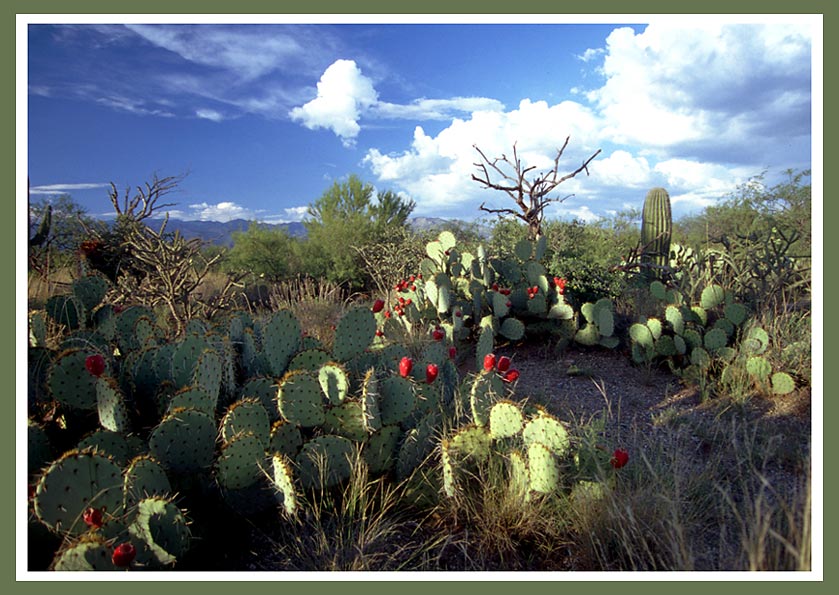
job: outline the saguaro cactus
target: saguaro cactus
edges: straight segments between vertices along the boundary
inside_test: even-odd
[[[669,262],[669,253],[672,231],[672,220],[669,195],[664,188],[657,187],[652,189],[647,193],[642,211],[641,248],[642,253],[641,260],[643,274],[649,278],[660,278],[661,268]]]

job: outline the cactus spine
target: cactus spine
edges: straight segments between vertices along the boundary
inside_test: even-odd
[[[642,269],[645,275],[651,278],[660,278],[660,267],[666,266],[669,261],[669,253],[672,231],[672,220],[669,195],[664,188],[657,187],[652,189],[647,193],[644,203],[642,214],[641,241],[642,253],[641,257]]]

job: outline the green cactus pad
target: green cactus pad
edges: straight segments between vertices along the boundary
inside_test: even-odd
[[[337,326],[333,347],[333,354],[336,360],[346,362],[362,353],[372,344],[377,326],[375,318],[370,309],[366,307],[356,307],[346,312],[341,318]]]
[[[676,355],[678,351],[673,337],[669,335],[662,335],[655,343],[655,351],[660,355],[667,357]]]
[[[656,318],[652,317],[647,320],[646,323],[647,328],[649,329],[653,340],[657,340],[661,337],[662,331],[662,324],[660,320]]]
[[[522,432],[523,439],[526,444],[539,443],[550,449],[550,451],[559,457],[565,456],[568,452],[570,448],[570,439],[567,430],[560,420],[546,413],[542,412],[536,417],[527,422]]]
[[[287,516],[294,516],[298,508],[297,502],[298,502],[297,494],[294,486],[292,464],[290,460],[282,454],[274,454],[272,458],[273,473],[272,476],[274,486],[277,491],[278,500],[280,499],[284,510]]]
[[[322,424],[324,420],[324,410],[323,395],[318,380],[309,373],[302,370],[288,373],[279,384],[278,399],[279,410],[284,419],[304,427],[314,427]]]
[[[270,453],[279,453],[290,458],[294,458],[297,454],[303,443],[302,436],[298,427],[294,424],[281,420],[277,420],[272,426],[267,451]]]
[[[700,301],[700,306],[706,310],[712,309],[723,303],[725,296],[725,290],[719,285],[713,284],[704,288],[701,294]]]
[[[656,298],[660,300],[666,300],[666,288],[661,281],[655,280],[650,285],[650,293]]]
[[[435,437],[436,429],[439,425],[436,415],[427,415],[406,433],[399,450],[396,469],[398,481],[402,481],[408,477],[424,462],[434,449],[436,442]]]
[[[525,325],[520,320],[513,318],[505,318],[499,329],[499,333],[508,339],[514,341],[518,341],[524,337],[525,329]]]
[[[593,313],[594,321],[597,325],[600,335],[608,337],[612,335],[614,331],[614,314],[613,309],[614,307],[610,299],[603,298],[594,303]]]
[[[574,340],[581,345],[589,346],[593,346],[597,344],[600,338],[600,334],[596,324],[589,322],[582,328],[577,331],[574,336]]]
[[[730,321],[733,325],[738,326],[742,325],[745,321],[748,315],[748,312],[743,304],[736,303],[732,303],[725,306],[724,312],[726,319]]]
[[[115,317],[116,339],[120,353],[127,353],[141,347],[135,334],[135,328],[136,322],[139,318],[144,317],[154,320],[155,316],[154,311],[150,307],[139,305],[128,307]]]
[[[35,491],[34,504],[35,513],[40,521],[54,532],[80,535],[89,529],[81,517],[87,507],[104,508],[107,514],[119,515],[122,504],[122,477],[120,469],[111,458],[103,454],[73,450],[66,453],[56,461],[52,463],[39,480]]]
[[[219,485],[228,490],[239,490],[255,484],[262,476],[261,466],[265,458],[265,444],[261,439],[251,432],[240,432],[224,442],[215,467],[215,475]]]
[[[331,356],[326,350],[318,348],[306,349],[296,354],[291,361],[288,367],[289,371],[301,370],[313,372],[318,371],[320,367],[327,363],[331,360]]]
[[[59,354],[49,368],[47,379],[47,386],[53,398],[63,405],[72,409],[85,410],[94,410],[97,406],[96,377],[92,376],[85,367],[85,361],[88,356],[96,354],[95,352],[78,349],[70,349]],[[107,358],[106,360],[106,374],[107,372]]]
[[[152,496],[166,497],[172,493],[172,487],[163,467],[155,459],[148,455],[141,455],[131,460],[125,472],[123,481],[124,509],[133,515],[136,511],[138,502],[146,498]]]
[[[210,415],[214,415],[218,399],[213,397],[203,390],[188,386],[175,392],[170,398],[167,408],[167,412],[177,409],[188,408],[199,410]]]
[[[240,398],[258,398],[268,414],[271,421],[276,421],[279,417],[278,400],[278,384],[273,378],[267,377],[254,377],[244,383],[239,394]]]
[[[530,489],[539,493],[549,493],[557,490],[560,484],[561,473],[560,468],[555,456],[549,447],[539,442],[530,442],[527,449]]]
[[[374,433],[369,437],[362,450],[362,457],[367,464],[370,472],[374,474],[383,473],[393,468],[396,462],[397,450],[402,433],[399,427],[394,425],[385,425],[379,431]]]
[[[762,327],[755,326],[748,331],[745,338],[741,344],[744,352],[755,355],[759,355],[765,352],[769,345],[769,337],[766,331]]]
[[[364,442],[368,436],[368,430],[365,424],[364,412],[362,402],[354,401],[346,401],[339,406],[333,407],[326,411],[324,423],[322,425],[324,432],[344,437],[356,442]]]
[[[504,394],[504,389],[503,382],[498,374],[492,370],[482,370],[475,378],[470,391],[470,404],[473,420],[475,424],[482,427],[487,425],[491,408]]]
[[[103,376],[98,378],[96,384],[97,406],[100,425],[104,428],[116,432],[128,432],[130,423],[128,407],[125,402],[125,398],[116,381],[109,377]]]
[[[390,376],[379,382],[380,397],[378,401],[381,418],[381,423],[386,426],[404,421],[413,411],[416,406],[417,401],[411,381],[400,376]]]
[[[678,354],[683,355],[687,353],[687,345],[683,337],[676,334],[673,338],[674,346]]]
[[[326,363],[318,369],[318,379],[322,390],[328,402],[333,405],[338,405],[346,399],[349,389],[349,379],[346,371],[340,364],[334,363]]]
[[[654,344],[652,333],[649,328],[645,324],[635,323],[630,327],[629,331],[631,339],[640,346],[645,347],[652,348]]]
[[[691,363],[695,365],[701,369],[704,369],[710,366],[711,360],[710,356],[706,350],[701,347],[697,347],[691,350],[690,359]]]
[[[724,347],[727,343],[728,338],[725,332],[721,329],[717,328],[713,328],[705,334],[703,343],[706,350],[712,353]]]
[[[78,299],[71,295],[56,295],[49,298],[45,305],[46,311],[53,320],[57,323],[65,326],[69,330],[74,330],[82,326],[86,315],[83,305]]]
[[[679,308],[670,304],[666,309],[665,314],[665,319],[671,326],[674,332],[678,335],[682,335],[685,328],[683,316]]]
[[[195,334],[186,336],[177,343],[171,355],[170,376],[176,387],[179,388],[192,385],[194,379],[196,366],[200,356],[208,347],[205,337]]]
[[[516,257],[523,262],[528,261],[531,257],[533,249],[533,245],[531,241],[526,239],[523,239],[518,241],[515,245],[514,250]]]
[[[200,355],[194,367],[193,378],[191,385],[204,391],[213,398],[217,400],[220,392],[223,376],[223,361],[220,355],[211,349],[205,349]]]
[[[481,329],[476,346],[476,367],[478,370],[482,369],[485,356],[493,352],[494,346],[493,332],[491,326],[484,326]]]
[[[563,301],[555,304],[551,307],[547,315],[547,319],[560,320],[571,320],[574,316],[574,311],[572,306]]]
[[[117,570],[112,561],[113,546],[103,536],[95,535],[86,535],[79,540],[71,543],[62,548],[57,554],[51,566],[51,570],[58,571],[113,571]]]
[[[301,349],[301,328],[299,322],[290,310],[281,310],[274,313],[264,326],[262,330],[262,340],[263,352],[271,372],[274,376],[279,377],[285,373],[292,358]]]
[[[382,426],[380,407],[379,402],[381,397],[379,392],[378,381],[375,374],[375,370],[372,368],[365,373],[362,388],[362,397],[361,399],[364,423],[367,431],[371,433],[379,430]]]
[[[489,433],[485,428],[476,426],[463,426],[452,435],[448,442],[449,453],[459,466],[466,463],[476,463],[486,460],[491,454],[491,447],[492,439]]]
[[[77,450],[93,449],[100,453],[108,455],[117,464],[121,466],[127,463],[132,457],[137,455],[144,447],[144,442],[140,439],[136,437],[100,428],[84,437],[76,446]]]
[[[783,395],[792,392],[795,388],[795,383],[792,377],[788,374],[784,372],[776,372],[771,377],[772,392],[777,395]]]
[[[697,306],[692,306],[690,310],[692,320],[703,326],[707,325],[708,321],[708,316],[707,311],[703,307]]]
[[[731,321],[726,318],[720,318],[715,321],[713,328],[722,330],[726,334],[727,338],[733,336],[736,329],[734,325]]]
[[[689,350],[691,350],[697,347],[702,347],[703,344],[702,337],[697,330],[693,329],[686,329],[683,335],[684,340]]]
[[[501,401],[494,404],[490,410],[489,421],[489,428],[491,437],[495,440],[511,437],[520,433],[524,426],[524,417],[519,405],[509,401]]]
[[[750,356],[746,363],[746,369],[749,374],[760,381],[764,381],[768,379],[772,371],[772,367],[768,360],[761,356]]]
[[[335,436],[321,436],[304,444],[296,459],[301,484],[307,489],[324,489],[346,481],[351,475],[356,449],[352,442],[343,437]]]
[[[522,453],[517,450],[514,450],[508,453],[506,460],[507,473],[509,478],[508,489],[510,494],[520,501],[527,501],[530,491],[530,474],[526,460]]]
[[[73,294],[81,303],[87,312],[91,312],[102,302],[109,288],[109,283],[104,277],[96,275],[90,275],[73,280],[72,289]]]
[[[231,440],[239,433],[250,433],[254,435],[264,450],[270,442],[271,422],[267,413],[260,400],[256,398],[238,400],[230,406],[221,421],[221,432],[222,440],[226,442]]]
[[[176,409],[171,412],[152,430],[149,440],[150,453],[168,470],[177,473],[190,473],[209,468],[212,464],[216,435],[216,426],[211,416],[204,412],[192,409]]]
[[[134,522],[129,526],[128,531],[137,550],[136,563],[150,568],[171,566],[188,552],[191,542],[191,533],[183,513],[173,502],[161,497],[151,497],[141,500],[138,504]]]

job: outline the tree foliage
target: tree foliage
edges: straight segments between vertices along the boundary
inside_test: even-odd
[[[390,191],[376,193],[373,186],[352,175],[344,182],[335,182],[322,196],[309,206],[308,217],[304,222],[308,238],[304,251],[304,258],[313,268],[308,273],[314,276],[322,276],[333,282],[345,283],[354,288],[364,287],[365,282],[358,250],[386,239],[390,232],[405,227],[415,204],[412,200],[403,198]]]
[[[286,230],[279,228],[272,228],[253,221],[246,231],[233,233],[233,246],[226,256],[223,268],[229,271],[247,272],[265,279],[270,282],[275,282],[298,274],[302,268],[300,242],[288,234]]]

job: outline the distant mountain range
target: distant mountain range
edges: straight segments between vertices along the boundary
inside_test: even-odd
[[[167,225],[167,231],[179,230],[183,237],[187,239],[198,238],[207,243],[229,247],[233,245],[233,233],[246,231],[250,225],[250,221],[242,219],[231,220],[226,222],[170,219]],[[418,217],[410,219],[411,226],[416,230],[422,231],[445,226],[449,221],[444,219],[427,217]],[[262,224],[271,229],[283,229],[292,237],[306,237],[306,228],[301,222],[289,222],[277,224]],[[156,229],[160,224],[156,221],[150,225]]]

